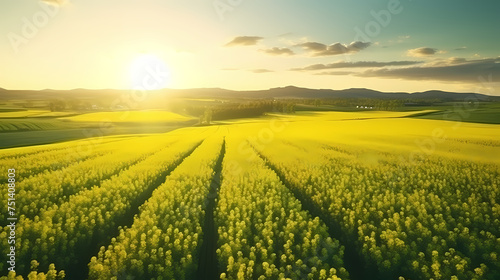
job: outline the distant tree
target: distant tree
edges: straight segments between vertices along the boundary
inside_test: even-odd
[[[66,105],[64,101],[60,100],[54,100],[49,103],[49,107],[52,112],[57,111],[63,111],[65,109]]]
[[[210,124],[212,120],[213,112],[213,110],[211,109],[206,109],[202,115],[200,117],[200,124]]]

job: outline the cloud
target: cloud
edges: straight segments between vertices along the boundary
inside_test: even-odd
[[[296,54],[291,50],[292,49],[286,48],[272,47],[274,48],[260,50],[263,52],[272,55],[292,55]]]
[[[41,0],[41,2],[45,3],[45,4],[57,6],[61,6],[67,3],[67,0]]]
[[[465,50],[468,48],[465,46],[461,46],[463,47],[456,48],[453,50],[458,51]]]
[[[316,73],[313,75],[351,75],[356,74],[356,72],[344,71],[330,71],[326,72],[322,72]]]
[[[316,42],[307,42],[297,45],[299,46],[308,51],[309,51],[312,56],[327,56],[358,52],[370,46],[372,44],[369,42],[354,41],[348,45],[339,43],[335,43],[328,46],[324,44]]]
[[[365,67],[365,68],[393,66],[405,66],[418,64],[423,62],[415,61],[396,61],[386,62],[368,61],[348,62],[341,61],[328,64],[316,64],[307,66],[303,68],[292,68],[291,71],[299,71],[322,70],[329,69],[348,68],[361,68]]]
[[[274,72],[274,71],[267,69],[255,69],[251,70],[248,70],[254,73],[265,73]]]
[[[238,36],[240,37],[236,37],[225,45],[225,46],[229,47],[230,46],[247,46],[256,45],[259,41],[263,39],[263,37],[253,36]]]
[[[419,47],[421,48],[412,49],[408,50],[407,53],[408,56],[417,57],[421,57],[430,56],[435,54],[439,51],[438,50],[434,48],[424,47]]]
[[[492,58],[467,61],[463,59],[453,59],[444,60],[438,65],[414,67],[387,69],[377,69],[367,70],[364,72],[355,74],[356,76],[369,77],[390,78],[412,80],[430,80],[454,82],[459,82],[480,83],[481,77],[484,79],[491,76],[496,77],[500,76],[500,57]]]
[[[323,51],[327,49],[327,46],[324,44],[316,42],[306,42],[298,45],[302,47],[305,49],[310,51],[319,52]]]
[[[445,60],[440,60],[433,62],[428,63],[426,66],[441,66],[457,64],[465,63],[468,61],[464,58],[455,57],[451,57]]]
[[[370,42],[366,42],[357,41],[350,43],[347,47],[348,51],[351,52],[357,52],[362,50],[370,46],[371,44]]]

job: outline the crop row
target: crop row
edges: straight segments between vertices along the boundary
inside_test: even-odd
[[[253,154],[241,154],[239,149],[248,150],[249,146],[243,147],[236,140],[228,141],[228,149],[224,161],[219,201],[216,210],[215,220],[218,227],[218,247],[217,252],[222,279],[349,279],[348,273],[343,266],[344,247],[339,245],[339,241],[330,237],[326,226],[318,217],[314,218],[302,208],[301,204],[283,184],[275,173],[265,166],[265,162]]]
[[[100,185],[80,192],[76,195],[70,197],[69,200],[36,216],[33,220],[21,217],[17,225],[16,239],[18,271],[23,274],[27,274],[31,260],[37,260],[42,267],[47,267],[49,263],[55,263],[56,267],[69,270],[81,263],[97,244],[126,221],[126,217],[147,198],[148,193],[158,185],[160,180],[182,160],[197,144],[200,138],[193,135],[189,140],[176,143],[150,156],[143,161],[116,175],[107,180],[102,181]],[[5,254],[1,258],[0,271],[5,263]],[[6,227],[0,234],[2,239],[6,238]]]
[[[50,208],[56,208],[62,203],[66,201],[73,195],[77,194],[82,191],[97,186],[103,181],[145,159],[160,150],[171,144],[167,141],[148,141],[147,144],[137,145],[141,142],[136,141],[132,142],[126,142],[136,147],[132,150],[127,152],[123,149],[115,149],[101,156],[76,163],[61,169],[44,172],[38,175],[22,181],[16,185],[17,196],[16,203],[19,206],[17,210],[17,215],[24,215],[28,218],[31,219]],[[0,218],[4,218],[2,213]]]
[[[140,214],[135,217],[134,222],[130,228],[121,229],[118,237],[112,239],[111,244],[106,247],[102,247],[97,255],[91,259],[89,266],[89,279],[126,279],[130,276],[134,279],[194,279],[197,270],[199,250],[203,236],[202,225],[205,216],[206,200],[215,165],[221,149],[222,137],[208,138],[168,176],[166,181],[155,190],[149,200],[140,207]]]
[[[15,179],[18,182],[29,179],[42,173],[49,173],[55,170],[62,169],[83,161],[105,155],[111,152],[123,151],[121,147],[128,145],[138,147],[142,144],[135,139],[123,140],[126,138],[117,138],[111,137],[108,139],[91,139],[84,141],[74,141],[67,143],[37,147],[27,147],[19,149],[12,149],[16,152],[8,152],[11,150],[0,150],[4,153],[0,156],[3,166],[10,168],[14,168],[18,170],[19,176]],[[7,172],[0,174],[0,183],[7,183]],[[140,139],[146,142],[154,142],[151,140]]]
[[[500,192],[499,187],[500,173],[497,166],[485,163],[475,163],[436,156],[416,159],[412,162],[400,160],[403,155],[374,153],[365,157],[361,154],[356,157],[327,156],[324,152],[324,147],[310,145],[303,151],[292,146],[280,147],[279,153],[272,144],[260,151],[304,199],[322,211],[323,215],[329,218],[330,223],[338,225],[346,244],[353,244],[366,265],[364,269],[379,272],[379,278],[386,279],[401,276],[417,279],[498,279],[500,275],[500,260],[497,255],[500,250]],[[294,159],[282,160],[282,152],[294,155]],[[376,158],[376,165],[365,158]]]

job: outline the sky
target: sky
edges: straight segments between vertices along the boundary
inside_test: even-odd
[[[92,89],[175,88],[223,88],[237,90],[256,90],[292,85],[301,87],[338,89],[353,88],[367,88],[384,91],[418,92],[432,89],[500,95],[500,2],[496,0],[469,1],[461,0],[382,0],[372,1],[350,0],[183,0],[1,0],[0,8],[0,87],[8,89],[63,89],[86,88]]]

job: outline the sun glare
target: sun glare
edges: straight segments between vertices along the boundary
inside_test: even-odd
[[[167,87],[170,83],[170,72],[167,66],[164,61],[160,58],[154,55],[150,54],[141,54],[134,59],[131,64],[130,69],[130,76],[131,88],[136,89],[150,90],[154,90],[161,89]]]

